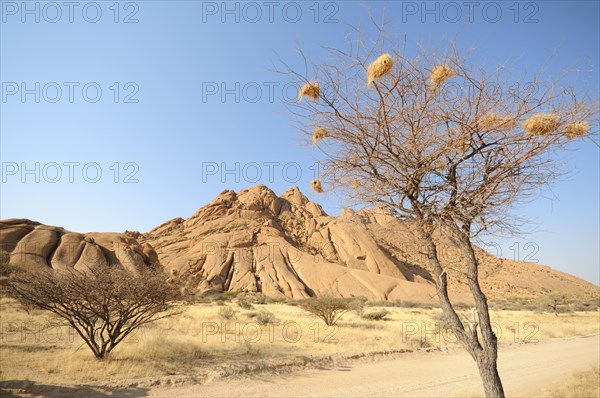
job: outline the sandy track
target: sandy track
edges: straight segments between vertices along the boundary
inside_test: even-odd
[[[150,397],[170,397],[249,396],[288,397],[292,396],[329,397],[437,397],[483,393],[475,364],[465,352],[448,353],[430,353],[408,354],[400,359],[319,370],[309,370],[284,376],[264,375],[232,380],[220,380],[208,385],[201,385],[154,389],[149,392]],[[561,379],[572,370],[585,369],[600,362],[600,335],[587,337],[549,341],[536,344],[506,347],[500,350],[499,365],[508,397],[526,397]]]

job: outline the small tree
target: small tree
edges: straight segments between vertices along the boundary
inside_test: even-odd
[[[327,326],[334,326],[340,318],[347,312],[352,310],[355,308],[349,300],[342,298],[327,296],[318,297],[303,301],[300,305],[303,309],[309,312],[315,316],[323,320]]]
[[[553,311],[556,317],[559,313],[562,307],[567,305],[571,302],[569,295],[563,293],[555,292],[551,292],[541,297],[542,304]]]
[[[101,266],[84,272],[72,270],[42,270],[13,272],[5,289],[8,295],[16,300],[27,309],[35,308],[48,311],[67,321],[85,342],[98,360],[102,360],[121,342],[136,329],[151,322],[177,314],[175,300],[179,298],[179,291],[165,282],[166,276],[161,272],[150,270],[141,270],[139,276],[135,276],[118,266],[106,267]]]

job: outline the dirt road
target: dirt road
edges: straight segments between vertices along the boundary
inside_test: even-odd
[[[415,397],[471,396],[483,393],[477,369],[471,358],[465,352],[447,353],[415,353],[394,360],[317,370],[309,370],[284,376],[256,376],[241,380],[221,380],[208,385],[189,386],[176,388],[152,389],[148,395],[156,397],[226,397],[247,396],[288,397],[299,396],[322,397]],[[508,397],[525,397],[543,389],[562,378],[573,370],[585,369],[600,363],[600,335],[507,347],[500,349],[499,366]]]

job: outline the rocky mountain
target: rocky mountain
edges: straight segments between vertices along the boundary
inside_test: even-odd
[[[328,216],[317,203],[311,202],[295,186],[278,196],[266,186],[260,185],[238,192],[224,191],[188,219],[175,218],[143,234],[136,232],[78,234],[26,220],[7,220],[0,222],[0,246],[11,254],[11,263],[26,265],[79,268],[92,265],[96,261],[121,264],[134,272],[141,267],[159,264],[189,289],[202,291],[213,290],[258,292],[270,296],[301,298],[325,294],[348,297],[362,295],[374,300],[436,301],[434,278],[428,270],[426,256],[409,223],[399,220],[380,208],[358,211],[346,210],[338,217]],[[561,291],[583,298],[598,295],[598,286],[542,265],[497,258],[479,249],[481,284],[490,298],[533,297],[547,291]],[[439,239],[440,251],[449,278],[454,300],[470,302],[466,278],[461,270],[462,257],[451,241]]]

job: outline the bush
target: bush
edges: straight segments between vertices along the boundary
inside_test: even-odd
[[[378,321],[379,320],[385,320],[386,318],[390,313],[388,310],[382,309],[383,310],[376,311],[369,313],[363,315],[362,317],[365,319]]]
[[[232,308],[228,306],[225,306],[219,310],[218,314],[220,318],[225,320],[229,320],[233,319],[236,315],[237,312]]]
[[[314,298],[305,300],[300,303],[301,307],[315,316],[323,320],[327,326],[334,326],[340,318],[347,312],[353,309],[352,301],[348,299],[328,296]]]
[[[72,269],[51,272],[39,269],[34,272],[24,270],[12,273],[5,288],[8,295],[16,300],[27,309],[37,308],[51,312],[69,323],[88,346],[99,361],[106,358],[115,347],[136,329],[153,321],[180,313],[177,302],[182,296],[177,288],[166,283],[167,276],[161,272],[145,269],[139,270],[139,275],[134,276],[120,266],[97,266],[83,273]]]
[[[354,309],[354,310],[358,316],[362,316],[364,314],[364,310],[365,306],[368,301],[368,298],[364,296],[357,296],[353,298],[351,303]]]
[[[271,312],[265,310],[261,310],[255,317],[256,322],[260,324],[261,325],[273,324],[278,322],[278,321],[275,315]]]
[[[247,309],[247,310],[251,309],[255,308],[254,307],[250,302],[245,299],[242,299],[238,301],[237,305],[243,309]]]

